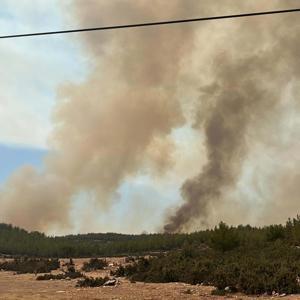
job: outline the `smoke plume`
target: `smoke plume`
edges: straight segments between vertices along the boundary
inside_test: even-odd
[[[54,117],[55,130],[50,140],[51,152],[46,159],[44,169],[40,173],[29,167],[25,167],[12,176],[0,192],[1,213],[4,220],[31,229],[48,230],[52,225],[61,228],[70,224],[69,213],[75,197],[82,191],[88,191],[97,204],[104,209],[117,199],[116,190],[125,178],[136,173],[145,165],[150,166],[156,173],[160,173],[171,164],[172,141],[169,137],[171,130],[185,123],[175,88],[180,68],[181,57],[193,47],[193,37],[191,29],[173,28],[150,29],[146,31],[138,29],[100,33],[88,33],[81,36],[86,57],[88,57],[91,72],[86,80],[80,84],[64,84],[59,91]],[[150,6],[148,1],[128,1],[126,5],[123,1],[72,1],[70,9],[74,20],[84,27],[104,24],[153,20],[157,17],[157,11],[167,11],[170,17],[190,14],[193,7],[180,1],[167,2],[153,1]]]
[[[300,27],[296,16],[284,16],[277,20],[273,18],[264,20],[248,20],[241,22],[239,27],[234,31],[234,35],[230,41],[230,49],[226,48],[226,53],[221,53],[216,57],[211,69],[212,76],[210,84],[201,88],[201,105],[196,115],[195,126],[204,130],[208,162],[196,177],[186,180],[180,189],[184,202],[170,218],[164,228],[168,232],[184,230],[194,219],[206,226],[212,211],[217,210],[221,200],[230,188],[234,188],[240,176],[243,163],[252,145],[251,137],[266,127],[266,119],[269,123],[274,116],[274,112],[284,100],[284,92],[290,84],[299,80],[300,64],[299,56],[300,46],[298,35]],[[238,42],[234,36],[239,36]],[[293,95],[295,102],[297,96]],[[271,211],[273,205],[269,204]],[[284,182],[281,187],[284,190]]]
[[[46,157],[43,170],[38,171],[30,167],[24,167],[15,173],[0,190],[1,220],[31,229],[46,230],[53,228],[67,228],[73,225],[69,215],[76,198],[82,191],[91,194],[89,205],[95,204],[104,210],[118,199],[117,190],[126,179],[146,169],[152,175],[162,175],[167,171],[171,171],[177,159],[173,156],[175,145],[172,133],[175,129],[191,125],[205,135],[207,163],[197,168],[198,175],[185,181],[181,188],[183,203],[174,214],[168,217],[164,230],[170,232],[188,230],[194,221],[210,226],[209,218],[213,212],[222,220],[221,204],[228,191],[234,189],[240,177],[245,161],[256,141],[268,143],[271,136],[277,135],[267,126],[279,117],[287,89],[291,88],[291,101],[296,104],[299,91],[300,49],[298,15],[291,14],[202,23],[142,28],[104,32],[91,32],[72,36],[80,41],[90,72],[83,82],[75,84],[64,82],[59,90],[53,118],[54,130],[49,140],[50,154]],[[272,1],[272,7],[250,1],[224,0],[221,5],[208,0],[139,1],[73,0],[65,10],[69,18],[83,27],[144,22],[162,19],[174,19],[292,7],[299,1]],[[297,192],[293,184],[293,195]],[[287,194],[278,191],[278,195]]]

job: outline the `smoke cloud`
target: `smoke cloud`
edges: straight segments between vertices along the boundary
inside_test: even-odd
[[[72,226],[70,215],[76,197],[82,192],[89,192],[93,203],[105,210],[118,199],[117,189],[127,178],[147,169],[151,175],[160,176],[171,171],[176,162],[174,141],[172,135],[173,130],[190,124],[205,135],[206,165],[198,167],[198,175],[185,181],[181,188],[183,204],[167,219],[164,230],[170,232],[189,230],[194,220],[208,226],[212,212],[222,218],[221,204],[228,191],[234,189],[241,175],[244,164],[256,141],[269,142],[269,135],[274,134],[273,129],[268,127],[280,114],[280,109],[287,87],[294,86],[290,98],[296,103],[299,89],[295,83],[299,80],[300,64],[299,23],[296,15],[289,15],[204,23],[102,32],[92,32],[78,35],[91,72],[81,84],[63,83],[58,93],[56,106],[53,118],[54,130],[49,140],[51,151],[45,160],[44,169],[39,171],[29,167],[25,167],[16,172],[0,190],[1,219],[29,229],[48,230],[53,227],[66,228]],[[119,1],[73,0],[68,8],[70,18],[83,27],[158,20],[158,12],[163,20],[269,9],[265,4],[254,4],[250,1],[227,0],[218,5],[208,1],[189,0],[159,1]],[[295,6],[297,1],[279,1],[273,1],[273,9]],[[293,174],[297,167],[291,167]]]
[[[88,191],[97,204],[104,209],[117,199],[116,190],[127,176],[133,175],[146,166],[159,174],[171,165],[171,156],[174,146],[169,136],[173,128],[182,126],[185,121],[174,87],[179,77],[181,57],[192,48],[193,35],[191,30],[180,27],[143,30],[112,31],[105,33],[89,33],[81,36],[85,53],[88,58],[91,72],[86,81],[80,84],[64,84],[59,91],[54,117],[55,130],[50,140],[52,152],[46,159],[44,170],[39,172],[27,167],[18,171],[6,184],[0,193],[1,212],[3,220],[32,229],[48,230],[51,226],[63,227],[70,224],[69,213],[75,196],[82,191]],[[155,20],[158,11],[166,11],[171,15],[189,15],[193,7],[176,0],[171,3],[141,1],[128,1],[126,6],[123,1],[72,1],[71,6],[72,18],[79,22],[82,27],[117,22],[136,22],[140,20]]]
[[[228,189],[235,187],[241,174],[243,163],[253,144],[253,136],[259,137],[256,133],[266,130],[266,122],[272,122],[272,118],[280,117],[274,113],[284,100],[284,92],[293,81],[299,80],[300,61],[298,55],[300,48],[298,33],[300,28],[296,16],[283,16],[277,21],[273,18],[260,21],[254,19],[241,22],[239,27],[234,30],[229,49],[215,57],[215,61],[211,68],[211,83],[201,88],[200,106],[195,118],[195,127],[203,128],[206,139],[206,145],[208,162],[196,177],[186,180],[181,188],[182,197],[184,202],[170,218],[164,228],[168,232],[180,231],[187,228],[195,219],[202,225],[208,225],[212,211],[217,210]],[[290,170],[293,178],[298,167]],[[272,201],[268,208],[274,212]],[[285,185],[281,182],[281,189],[285,190]],[[299,100],[294,94],[294,102]],[[271,131],[266,131],[270,134],[275,134]],[[270,195],[275,201],[275,195]]]

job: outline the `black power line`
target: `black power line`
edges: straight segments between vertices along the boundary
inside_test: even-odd
[[[300,7],[295,9],[268,11],[249,13],[228,15],[216,16],[198,18],[186,19],[180,19],[176,20],[164,21],[145,23],[141,23],[120,25],[116,25],[100,27],[85,28],[81,29],[76,29],[56,31],[39,32],[19,34],[8,35],[0,36],[1,39],[25,37],[35,36],[48,35],[63,34],[81,32],[110,30],[132,28],[137,27],[141,27],[154,26],[175,24],[182,23],[194,22],[214,20],[248,17],[266,15],[287,13],[300,12]]]

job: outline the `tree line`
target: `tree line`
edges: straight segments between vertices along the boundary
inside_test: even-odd
[[[42,257],[87,257],[123,255],[141,255],[146,253],[165,252],[176,249],[180,249],[187,245],[196,248],[206,246],[221,251],[226,251],[241,247],[252,249],[259,249],[277,241],[284,241],[284,243],[289,245],[300,246],[300,218],[298,215],[296,218],[290,219],[283,225],[273,225],[262,227],[253,227],[249,225],[240,225],[236,227],[231,227],[222,222],[213,229],[206,230],[190,233],[166,234],[162,233],[150,234],[131,235],[111,233],[97,233],[70,235],[59,237],[52,237],[36,231],[30,232],[9,224],[0,224],[0,254],[4,255]]]

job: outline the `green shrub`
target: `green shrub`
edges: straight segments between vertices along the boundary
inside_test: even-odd
[[[75,271],[73,272],[67,272],[59,274],[45,274],[37,276],[36,280],[57,280],[70,279],[74,279],[78,278],[83,277],[83,274],[81,272]]]
[[[89,277],[84,277],[84,279],[80,280],[77,281],[76,287],[97,287],[102,286],[105,282],[109,280],[109,278],[107,277],[101,278],[103,277],[95,277],[97,278]]]
[[[221,296],[225,296],[226,294],[225,290],[224,289],[220,290],[222,289],[214,289],[214,291],[213,289],[211,293],[212,295]]]
[[[270,294],[274,291],[278,293],[300,293],[300,287],[297,280],[300,273],[300,251],[294,247],[278,242],[266,244],[264,248],[255,250],[252,248],[240,247],[230,251],[225,252],[208,248],[205,251],[195,250],[192,257],[189,252],[179,250],[171,252],[165,256],[157,258],[141,259],[132,265],[121,267],[117,270],[119,276],[125,276],[134,281],[157,282],[171,282],[178,281],[193,284],[202,283],[215,286],[217,291],[222,291],[227,287],[232,292],[238,291],[248,294],[261,294],[266,293]]]
[[[0,269],[2,269],[8,271],[14,271],[19,274],[26,273],[47,273],[60,267],[60,263],[58,259],[30,258],[24,257],[22,258],[15,258],[15,259],[11,261],[7,261],[0,263]]]
[[[212,247],[217,250],[223,251],[223,252],[232,250],[236,248],[240,245],[240,240],[238,234],[236,233],[234,228],[232,228],[228,227],[225,223],[221,222],[217,228],[216,227],[213,233],[212,232],[211,243]]]
[[[108,265],[106,260],[96,258],[92,258],[88,261],[90,262],[85,262],[82,268],[83,271],[89,272],[91,271],[104,269]]]
[[[267,241],[275,241],[279,239],[284,239],[285,237],[285,230],[283,226],[281,225],[271,225],[267,228],[266,233],[266,237]]]
[[[40,275],[36,277],[36,280],[40,281],[47,280],[60,280],[65,279],[65,275],[62,273],[60,274],[55,275],[53,274],[46,274]]]

